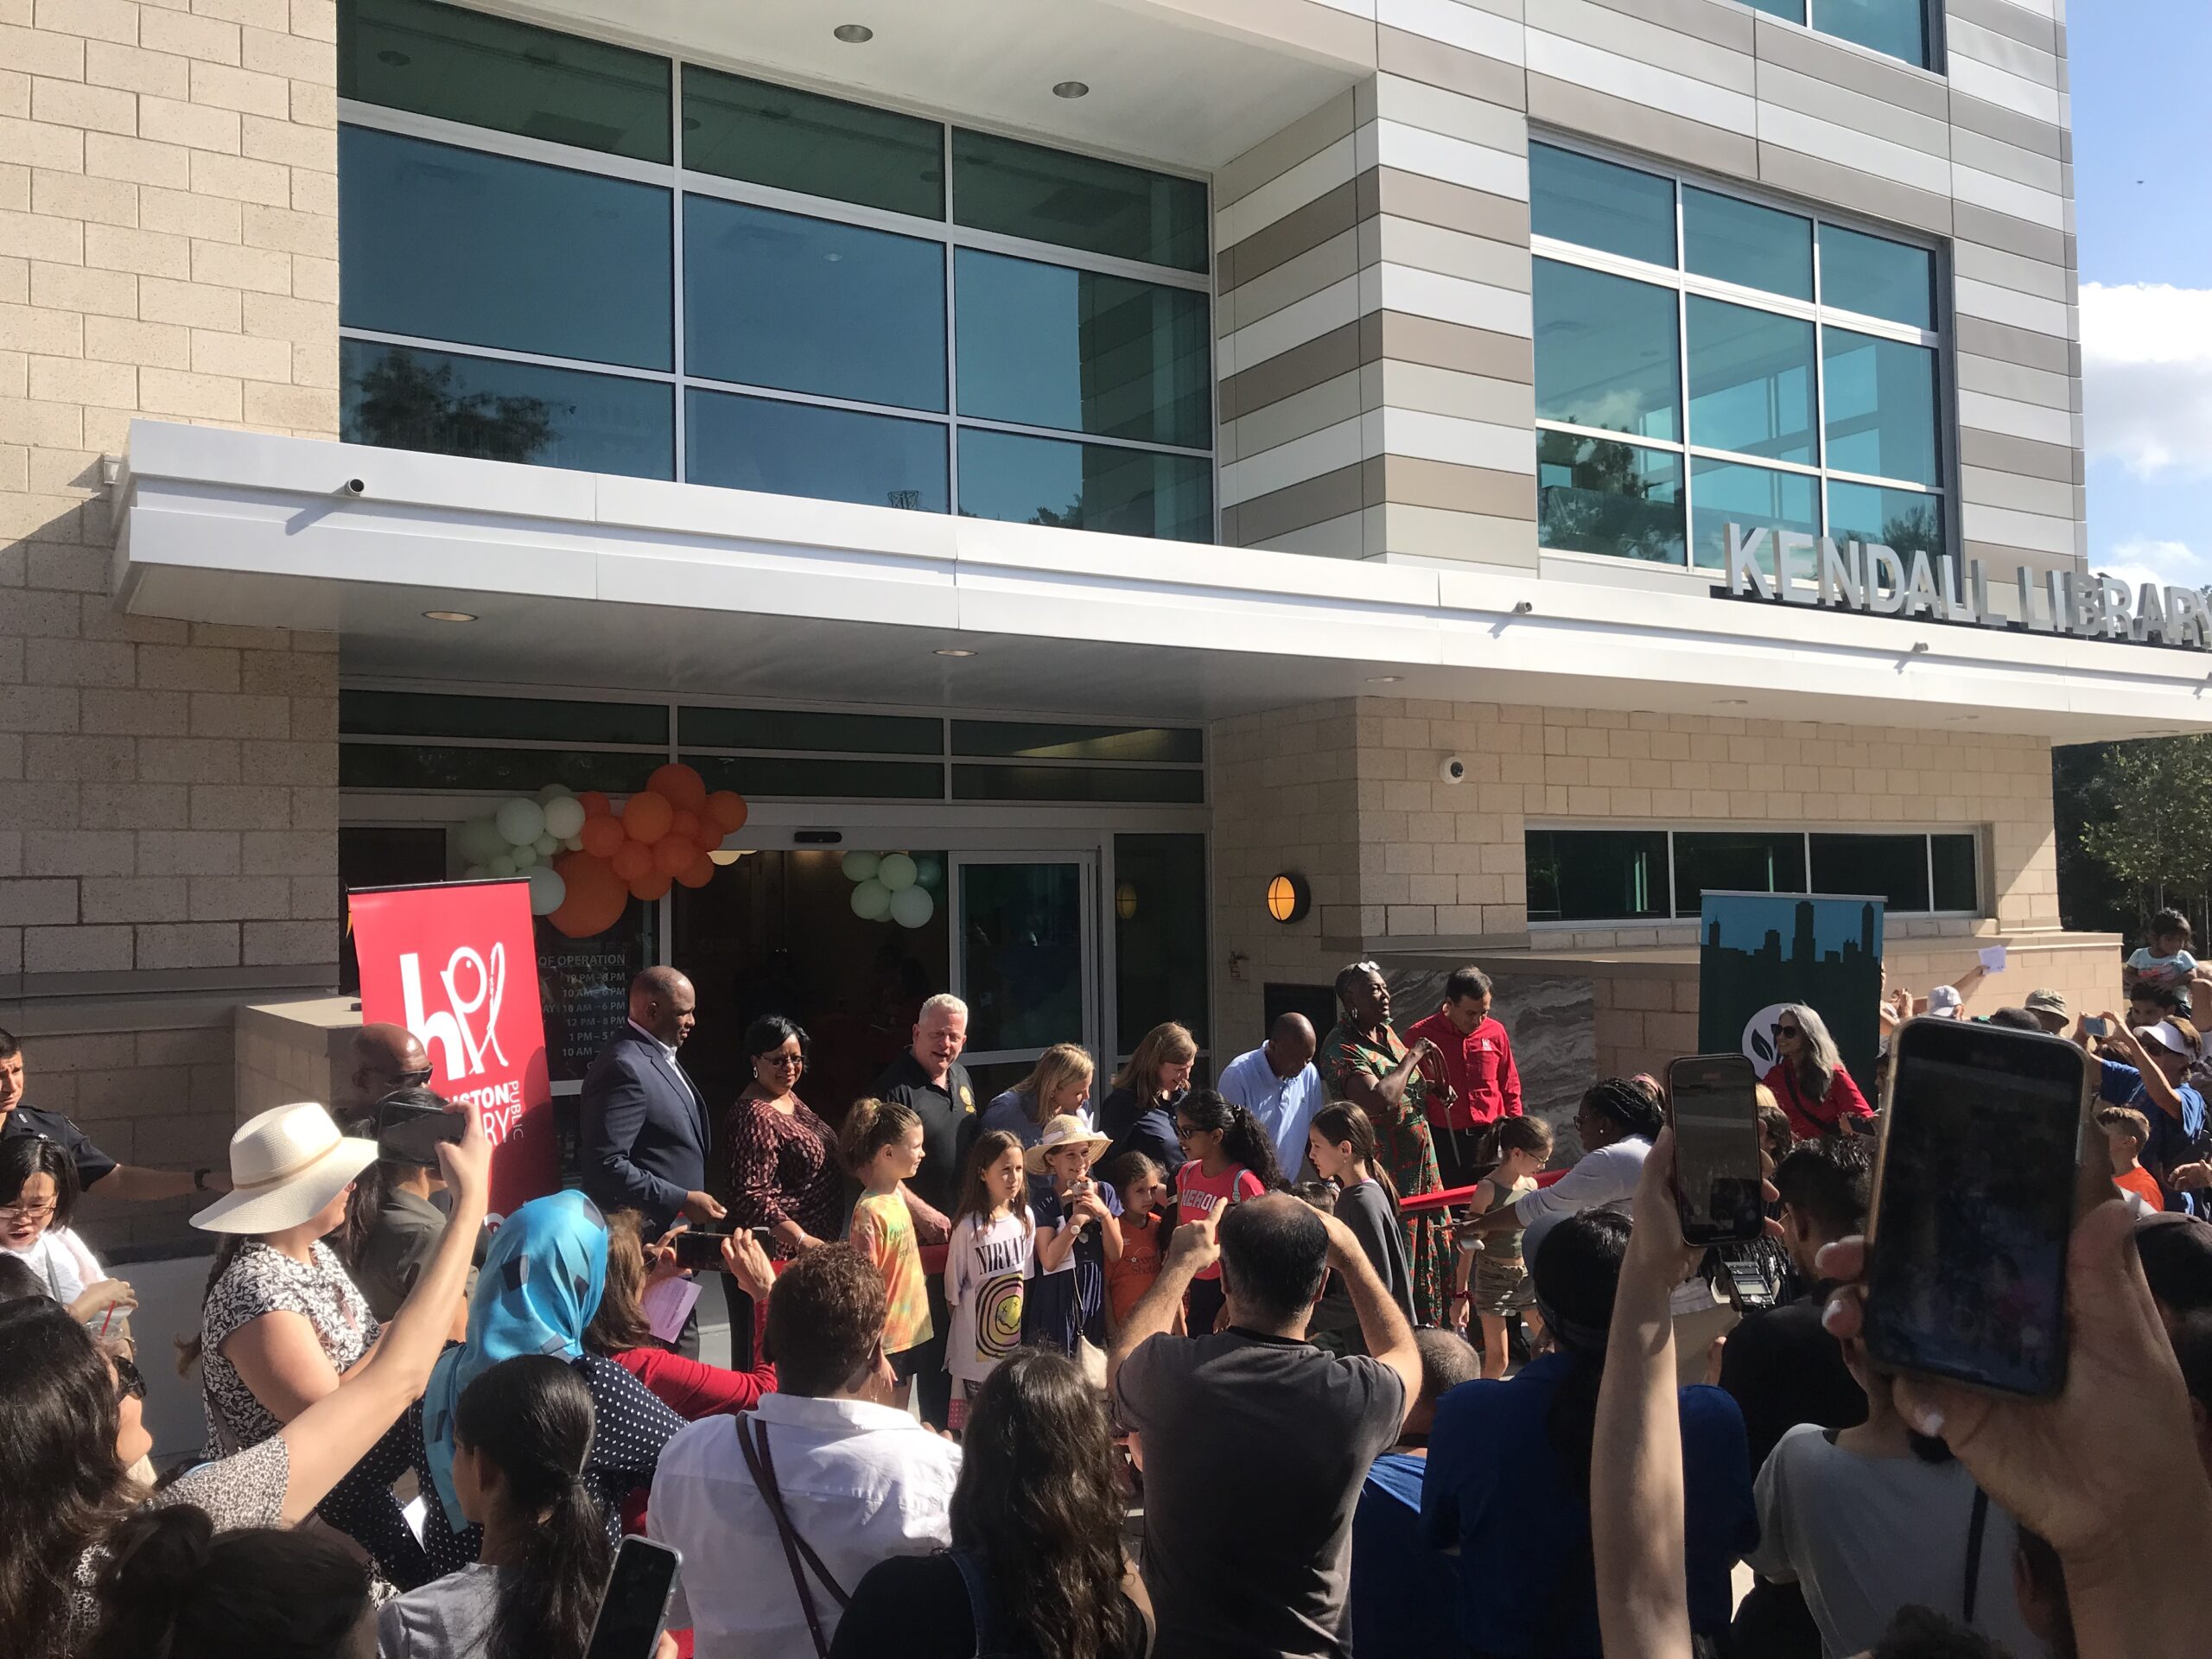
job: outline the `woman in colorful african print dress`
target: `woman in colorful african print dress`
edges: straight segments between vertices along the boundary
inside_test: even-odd
[[[1389,1025],[1390,993],[1375,964],[1362,962],[1345,968],[1337,977],[1335,990],[1346,1014],[1321,1042],[1316,1061],[1331,1096],[1349,1101],[1364,1110],[1375,1129],[1382,1159],[1401,1196],[1409,1198],[1441,1190],[1439,1168],[1425,1109],[1426,1084],[1417,1066],[1433,1046],[1419,1039],[1409,1049]],[[1437,1327],[1446,1323],[1451,1294],[1454,1244],[1449,1212],[1440,1210],[1404,1217],[1411,1271],[1415,1325]]]

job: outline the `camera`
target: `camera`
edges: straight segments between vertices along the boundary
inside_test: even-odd
[[[1440,763],[1438,771],[1438,777],[1444,784],[1456,785],[1465,781],[1468,770],[1467,764],[1462,757],[1455,754],[1445,757]]]

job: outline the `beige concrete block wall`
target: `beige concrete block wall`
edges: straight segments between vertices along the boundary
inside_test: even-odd
[[[109,595],[114,532],[102,473],[137,414],[325,437],[338,430],[334,0],[0,0],[0,1000],[321,980],[334,953],[336,639],[122,615]],[[211,1161],[228,1131],[232,1085],[227,1038],[185,1090],[128,1089],[167,1126],[121,1154],[150,1162]],[[103,1077],[132,1069],[120,1057],[137,1037],[111,1031],[92,1041],[111,1062],[81,1068]],[[67,1051],[46,1074],[55,1088],[79,1070]],[[30,1016],[0,1007],[0,1023],[25,1026]]]

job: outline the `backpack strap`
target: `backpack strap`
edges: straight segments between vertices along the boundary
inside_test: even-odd
[[[810,1568],[842,1611],[850,1599],[790,1519],[774,1472],[765,1427],[746,1414],[732,1419],[750,1472],[776,1524],[797,1595],[818,1659],[828,1659],[830,1648],[808,1580]]]
[[[1978,1601],[1979,1577],[1989,1507],[1989,1496],[1977,1485],[1970,1514],[1962,1599],[1963,1623],[1973,1626]]]

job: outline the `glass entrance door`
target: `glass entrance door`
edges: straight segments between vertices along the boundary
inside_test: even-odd
[[[1095,855],[975,855],[952,856],[952,975],[955,990],[969,1006],[969,1042],[963,1058],[974,1077],[980,1104],[1027,1074],[1046,1047],[1073,1041],[1100,1055],[1095,900],[1096,861]]]

